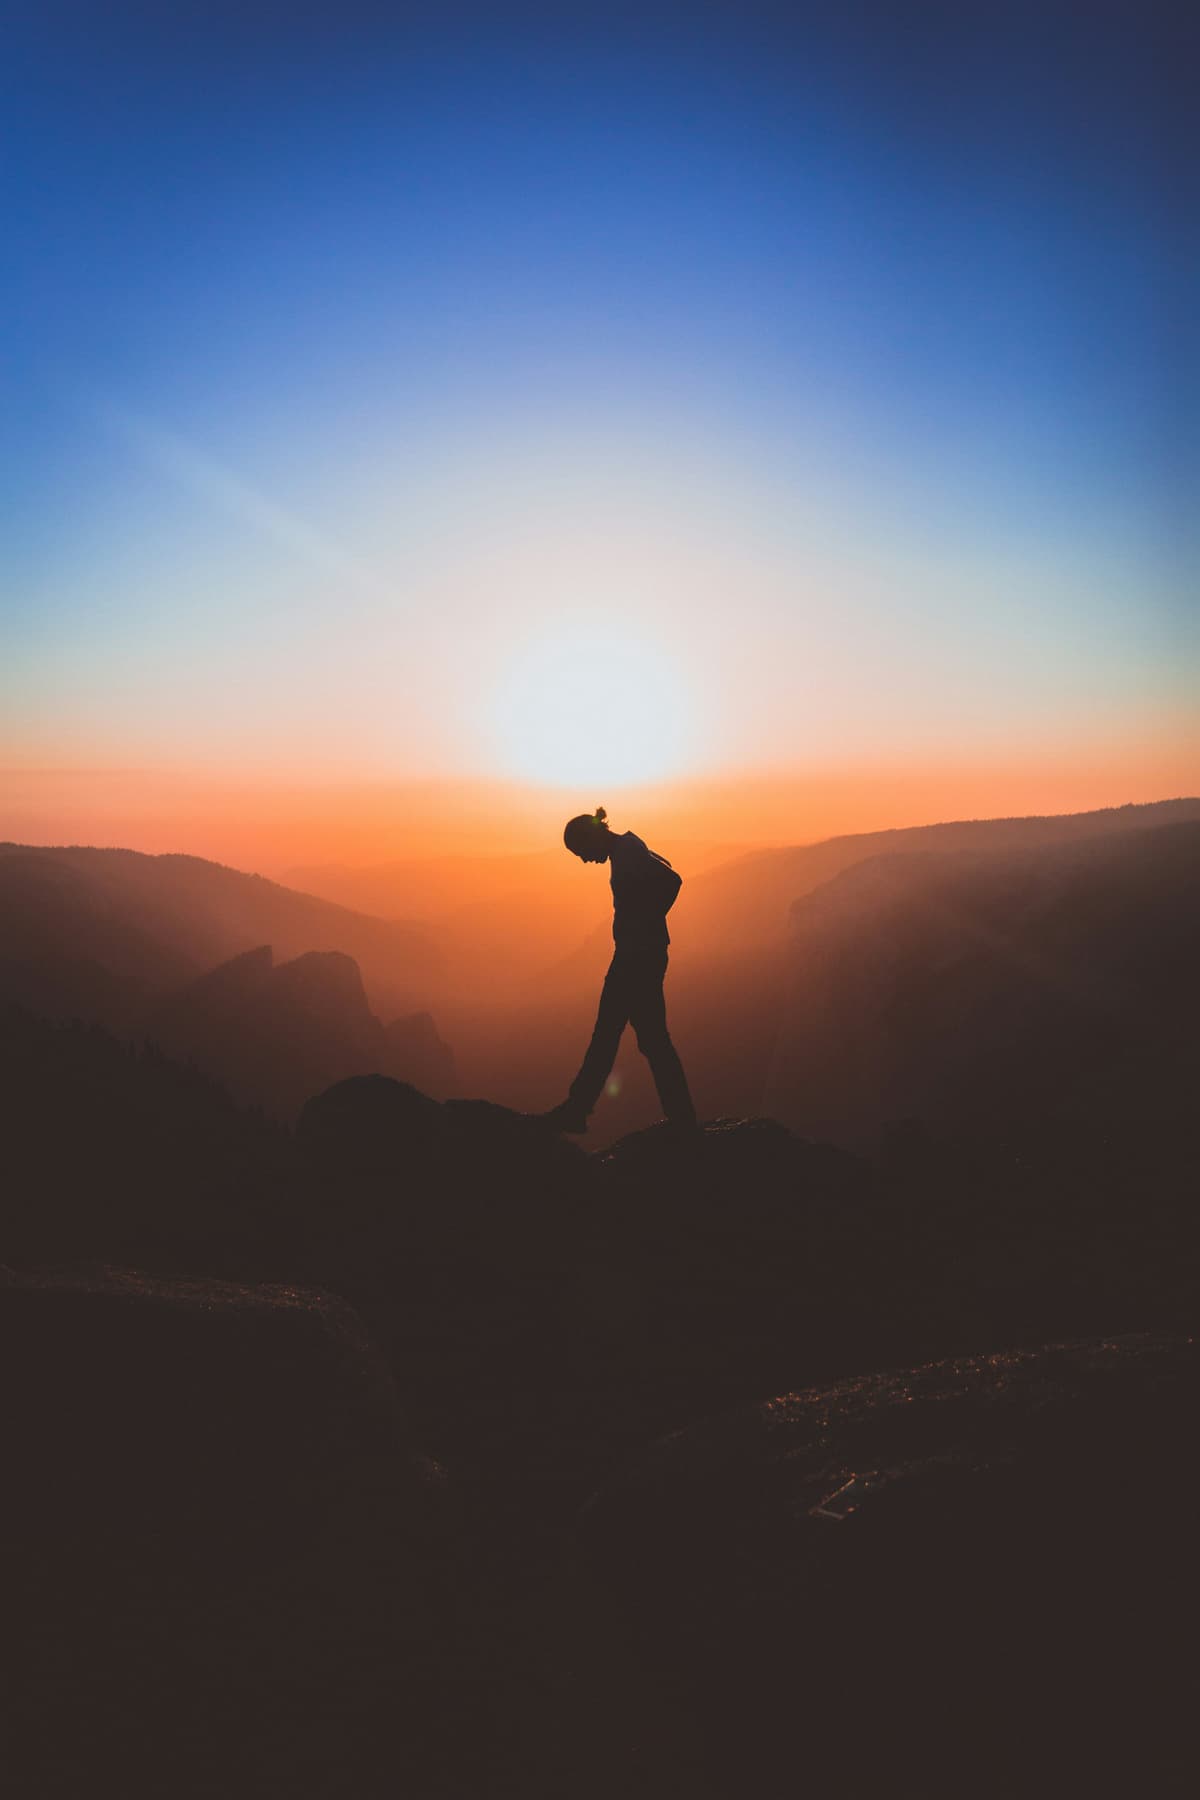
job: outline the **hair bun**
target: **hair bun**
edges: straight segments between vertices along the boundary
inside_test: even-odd
[[[602,823],[606,821],[607,817],[606,809],[602,806],[598,806],[593,815],[598,823]]]

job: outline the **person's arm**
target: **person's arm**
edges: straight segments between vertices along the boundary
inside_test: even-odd
[[[620,864],[614,860],[612,879],[615,911],[624,919],[632,918],[657,920],[664,917],[674,903],[682,885],[682,879],[663,858],[644,847],[623,853]]]
[[[664,915],[669,912],[679,894],[682,884],[682,878],[665,859],[654,857],[657,868],[656,880],[664,901],[662,909]]]

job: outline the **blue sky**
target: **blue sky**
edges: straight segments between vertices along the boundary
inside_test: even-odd
[[[687,633],[694,759],[778,765],[869,736],[914,749],[1144,728],[1184,707],[1193,673],[1188,522],[1197,476],[1196,150],[1186,87],[1196,32],[1165,7],[920,5],[652,7],[70,6],[49,1],[9,24],[5,82],[4,382],[0,442],[5,759],[194,760],[335,754],[351,769],[467,766],[505,750],[488,736],[490,668],[509,636],[540,657],[539,638],[603,612],[660,658]],[[229,670],[274,658],[281,678],[269,702]],[[819,657],[827,677],[794,690],[778,673],[787,656]],[[660,586],[628,598],[640,545]],[[416,723],[393,733],[383,715],[397,697]]]

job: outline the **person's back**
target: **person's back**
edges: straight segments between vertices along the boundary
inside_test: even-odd
[[[682,886],[681,877],[639,837],[630,830],[622,834],[610,833],[609,854],[613,900],[613,939],[618,946],[656,948],[666,948],[670,940],[665,916]]]
[[[682,885],[680,876],[635,833],[614,834],[608,826],[604,807],[592,814],[575,816],[564,829],[564,845],[583,862],[611,862],[614,955],[606,977],[592,1039],[566,1100],[542,1118],[555,1129],[581,1134],[607,1080],[626,1024],[633,1023],[641,1052],[647,1057],[667,1119],[681,1128],[694,1131],[696,1119],[684,1072],[667,1030],[663,986],[667,966],[669,937],[665,918]]]

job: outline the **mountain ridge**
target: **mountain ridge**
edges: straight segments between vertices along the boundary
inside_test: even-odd
[[[690,921],[705,949],[719,949],[722,937],[736,930],[759,941],[786,937],[789,902],[867,857],[947,847],[1017,848],[1023,840],[1030,844],[1149,828],[1160,823],[1200,819],[1200,797],[1182,797],[1071,813],[944,821],[864,833],[842,834],[801,845],[789,845],[754,851],[691,879],[686,890]],[[749,909],[739,902],[738,886],[751,871],[758,877],[758,887]]]
[[[53,931],[39,930],[39,908],[27,905],[21,916],[21,880],[34,887],[45,873],[70,871],[82,884],[75,896],[92,922],[120,916],[124,926],[158,942],[173,960],[178,979],[270,941],[284,960],[315,950],[340,950],[355,957],[375,1001],[386,1012],[402,1013],[425,1003],[441,959],[428,934],[414,925],[379,919],[287,887],[266,877],[182,853],[153,855],[121,848],[31,846],[0,842],[0,911],[18,948],[23,930],[25,953],[62,949]],[[69,921],[58,920],[58,934],[69,933]]]

